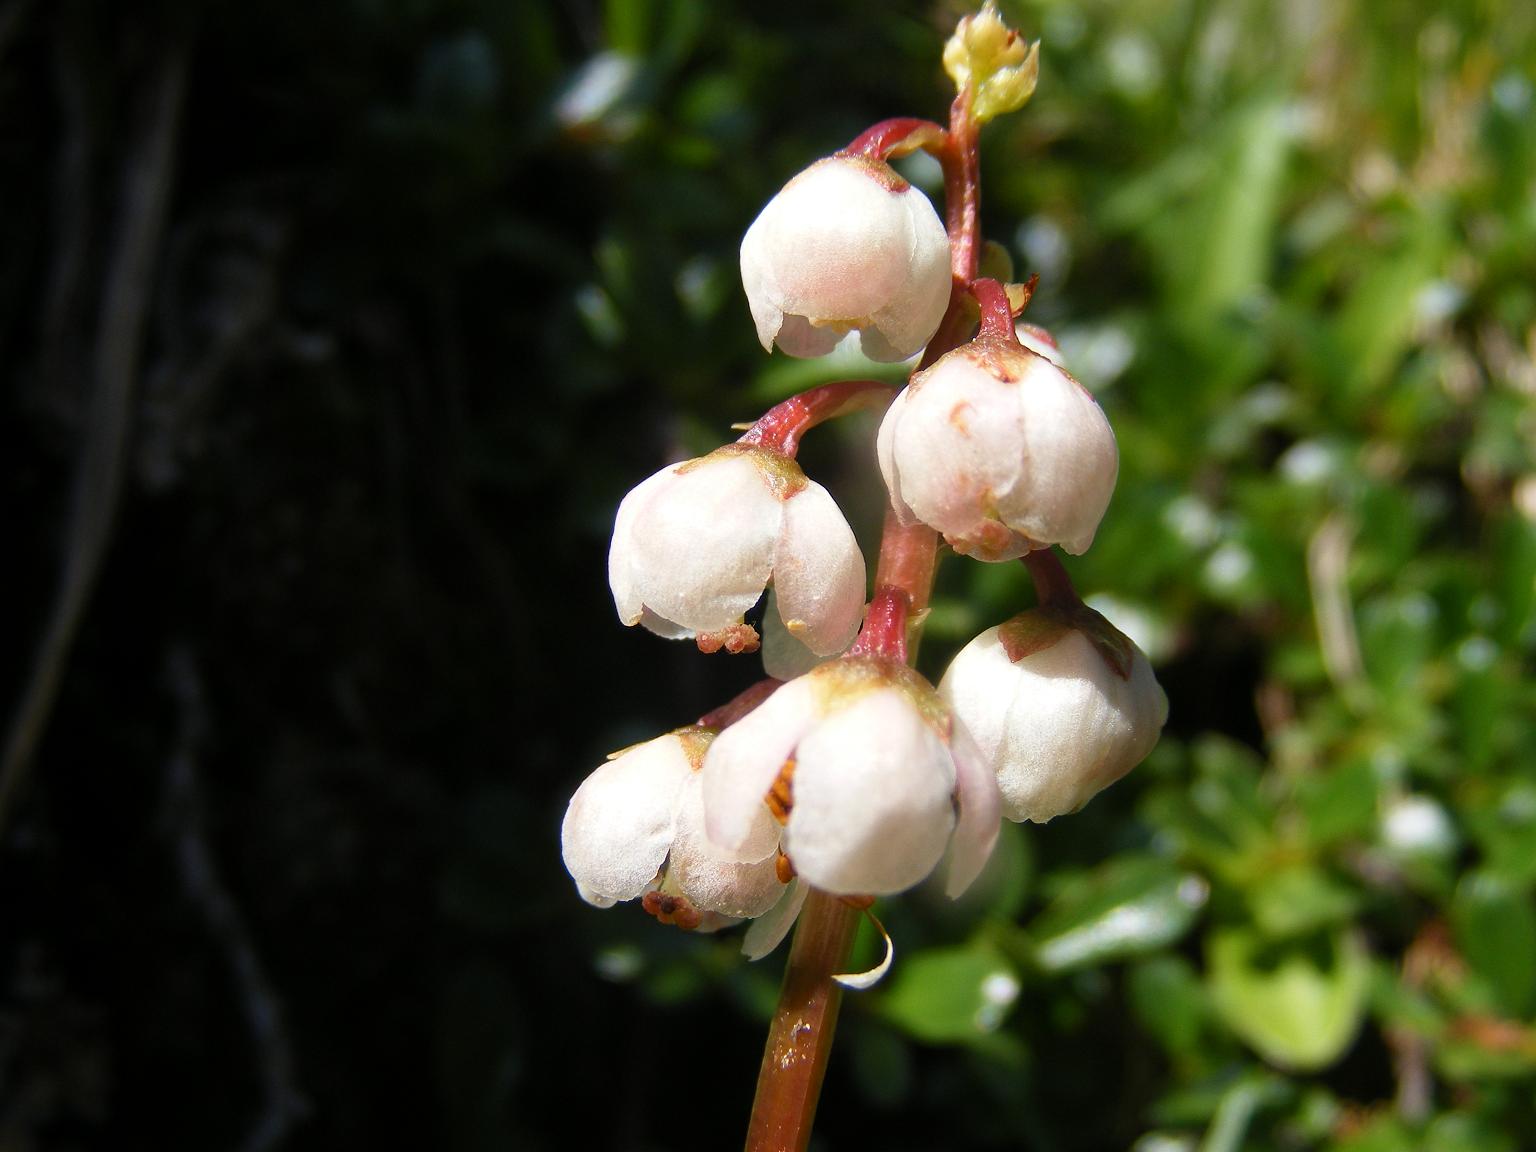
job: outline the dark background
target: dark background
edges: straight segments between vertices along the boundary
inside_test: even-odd
[[[37,735],[25,778],[9,766],[0,823],[0,1148],[720,1148],[740,1138],[781,958],[746,967],[732,938],[686,938],[627,908],[600,913],[581,904],[558,859],[558,821],[573,788],[611,750],[694,718],[755,677],[754,667],[620,628],[605,583],[606,536],[622,493],[667,460],[706,451],[776,400],[838,371],[762,355],[735,274],[736,244],[761,204],[796,170],[889,115],[943,117],[949,96],[937,53],[962,4],[341,0],[327,4],[9,0],[0,5],[0,495],[8,537],[0,678],[11,732]],[[1030,317],[1054,328],[1121,436],[1121,485],[1097,545],[1072,572],[1151,653],[1173,704],[1168,735],[1150,763],[1079,816],[1008,835],[990,880],[956,908],[924,892],[883,904],[900,953],[891,982],[848,1006],[819,1127],[820,1148],[1493,1149],[1524,1147],[1536,1060],[1536,733],[1532,690],[1536,537],[1532,18],[1491,4],[1302,7],[1236,0],[1005,6],[1045,46],[1039,97],[984,138],[985,224],[1043,284]],[[943,571],[923,667],[1029,602],[1021,572],[952,562]],[[817,433],[802,459],[844,499],[866,539],[879,521],[866,427]],[[1002,971],[1024,989],[1012,1015],[976,1016],[980,978]]]

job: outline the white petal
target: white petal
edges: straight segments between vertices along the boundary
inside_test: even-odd
[[[958,816],[950,848],[950,861],[946,892],[951,898],[957,897],[969,887],[990,857],[998,836],[1001,816],[1001,803],[995,776],[987,760],[973,742],[963,724],[956,720],[950,735],[950,751],[955,763]]]
[[[748,454],[706,457],[678,474],[673,484],[649,502],[633,525],[633,582],[646,607],[660,618],[696,632],[716,632],[738,622],[758,601],[768,580],[782,519],[783,502],[775,495]]]
[[[765,252],[766,231],[761,214],[749,228],[744,236],[740,251],[741,273],[745,292],[761,346],[770,353],[781,328],[784,318],[780,302],[783,296]]]
[[[837,347],[845,333],[836,327],[815,325],[807,317],[797,314],[783,314],[775,342],[788,355],[800,358],[813,358],[829,354]]]
[[[784,887],[777,878],[775,865],[779,841],[779,827],[764,806],[740,853],[753,859],[742,863],[725,857],[711,847],[705,836],[702,788],[698,772],[683,784],[678,810],[676,830],[667,866],[667,888],[680,892],[701,910],[718,912],[731,917],[757,917],[768,911],[777,901]]]
[[[749,960],[756,961],[771,953],[783,939],[799,914],[810,888],[795,878],[787,887],[774,907],[751,924],[744,936],[742,950]]]
[[[1022,454],[1025,474],[1012,492],[999,495],[1002,518],[1019,533],[1042,542],[1060,543],[1065,550],[1075,555],[1087,550],[1112,496],[1118,472],[1118,453],[1113,431],[1095,399],[1069,375],[1043,357],[1029,357],[1029,369],[1017,385],[1023,416]]]
[[[872,324],[861,332],[861,348],[870,359],[887,363],[902,360],[920,350],[933,335],[947,308],[952,288],[951,251],[947,233],[926,199],[918,193],[904,198],[912,244],[909,260],[911,271],[899,291],[876,314]]]
[[[888,409],[881,428],[882,468],[888,486],[918,518],[941,532],[956,548],[986,560],[1012,558],[1028,550],[1028,543],[996,521],[997,502],[1016,489],[1022,470],[1022,419],[1017,389],[992,377],[964,356],[952,354],[918,376]]]
[[[804,678],[786,684],[750,713],[720,733],[709,747],[702,771],[707,836],[715,847],[739,859],[750,858],[751,838],[765,804],[763,800],[804,733],[817,718],[818,704],[814,690]]]
[[[851,643],[862,622],[866,582],[865,563],[856,538],[833,498],[823,486],[809,480],[804,488],[784,501],[784,517],[773,569],[776,602],[786,627],[811,650],[823,656],[841,652]]]
[[[609,583],[620,619],[626,625],[635,625],[641,621],[644,607],[641,592],[634,577],[635,553],[635,524],[656,494],[665,490],[675,478],[674,465],[669,465],[648,478],[629,492],[621,502],[617,512],[610,547],[608,562]]]
[[[793,804],[783,843],[799,875],[812,885],[835,894],[884,894],[904,890],[928,876],[944,853],[953,825],[954,766],[946,745],[905,696],[895,689],[880,689],[861,696],[828,715],[800,740],[793,783]]]
[[[1070,631],[1060,641],[1013,664],[1007,660],[995,628],[980,636],[957,655],[940,686],[940,693],[995,767],[1005,817],[1042,822],[1077,809],[1140,762],[1156,743],[1167,703],[1142,653],[1136,652],[1129,681],[1115,674],[1082,632]]]
[[[795,177],[772,199],[748,230],[741,248],[742,279],[763,346],[775,344],[793,356],[814,356],[828,353],[846,331],[861,329],[864,354],[879,360],[899,361],[915,353],[937,328],[947,303],[950,284],[948,238],[932,204],[920,190],[902,184],[886,165],[859,158],[836,156],[821,160]]]
[[[788,681],[807,673],[826,659],[816,654],[787,629],[777,604],[777,589],[770,583],[768,599],[761,626],[761,656],[765,674],[777,680]]]
[[[581,784],[570,802],[562,826],[562,855],[584,898],[600,905],[639,896],[654,881],[672,843],[679,789],[693,772],[682,745],[676,737],[669,734],[638,746],[599,767]]]

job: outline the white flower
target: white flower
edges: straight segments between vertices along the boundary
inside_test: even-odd
[[[778,830],[767,810],[747,831],[740,849],[728,858],[712,849],[705,837],[699,767],[715,732],[708,727],[690,726],[624,750],[587,777],[570,801],[562,826],[562,855],[583,899],[602,908],[644,895],[647,912],[686,928],[719,927],[730,918],[758,916],[773,906],[785,887],[776,876]]]
[[[1078,809],[1144,759],[1156,743],[1167,714],[1167,701],[1140,649],[1093,610],[1079,605],[1072,609],[1035,609],[982,633],[956,655],[937,690],[995,769],[1006,817],[1041,822]]]
[[[621,620],[671,638],[697,637],[700,648],[746,650],[756,647],[756,634],[742,620],[772,578],[777,609],[793,637],[820,656],[845,649],[861,623],[865,586],[865,562],[849,525],[826,489],[810,480],[789,456],[763,447],[734,443],[696,460],[663,468],[627,494],[618,511],[609,556],[609,582]]]
[[[761,343],[769,351],[775,343],[792,356],[811,357],[827,354],[848,331],[857,329],[863,353],[875,361],[900,361],[919,351],[937,329],[948,303],[952,283],[948,237],[929,199],[882,162],[860,156],[840,154],[822,159],[796,176],[771,200],[745,234],[741,247],[741,275]]]
[[[858,655],[830,662],[791,682],[719,736],[706,755],[702,773],[707,833],[717,847],[733,854],[755,851],[753,836],[762,812],[772,809],[783,819],[782,848],[797,874],[809,885],[840,895],[880,895],[904,890],[928,876],[948,851],[951,857],[948,886],[952,896],[967,888],[991,852],[999,821],[996,788],[981,757],[924,679],[898,661]]]
[[[1086,550],[1109,503],[1117,475],[1118,457],[1113,432],[1094,398],[1060,367],[1012,342],[984,337],[944,356],[930,368],[917,374],[885,414],[878,437],[879,464],[899,515],[909,522],[917,519],[938,530],[957,551],[987,561],[1007,560],[1056,543],[1075,555]]]

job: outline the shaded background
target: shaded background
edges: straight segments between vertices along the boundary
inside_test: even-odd
[[[753,678],[753,667],[619,628],[604,583],[605,538],[621,494],[668,459],[708,450],[781,396],[862,367],[788,362],[757,349],[734,265],[740,233],[787,176],[887,115],[945,115],[938,49],[963,4],[441,0],[162,4],[10,0],[0,5],[0,342],[7,582],[0,677],[12,731],[38,735],[29,778],[0,812],[0,1148],[720,1148],[739,1140],[782,957],[746,966],[734,938],[685,937],[629,909],[587,909],[560,868],[557,826],[569,793],[606,752],[695,717]],[[983,137],[985,229],[1042,281],[1030,318],[1050,326],[1115,423],[1124,460],[1117,495],[1077,584],[1151,653],[1172,702],[1168,731],[1152,760],[1077,816],[1008,832],[982,885],[955,906],[924,890],[881,904],[900,951],[892,978],[847,1002],[818,1132],[819,1148],[1515,1150],[1536,1130],[1536,614],[1536,117],[1536,13],[1527,5],[1057,0],[1004,6],[1045,47],[1037,99]],[[947,563],[923,667],[1029,602],[1021,569]],[[880,508],[866,426],[817,431],[802,457],[871,539]]]

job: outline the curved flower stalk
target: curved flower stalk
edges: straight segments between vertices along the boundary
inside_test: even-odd
[[[979,635],[957,654],[939,685],[939,694],[972,736],[996,774],[1005,814],[1010,820],[1043,822],[1078,809],[1141,762],[1156,744],[1167,715],[1167,700],[1141,650],[1100,614],[1084,605],[1060,583],[1046,583],[1041,605]],[[1056,579],[1059,568],[1042,576],[1042,582]],[[1055,561],[1036,560],[1036,571]]]
[[[930,201],[879,158],[846,152],[822,159],[797,175],[770,201],[745,234],[740,253],[743,283],[761,344],[770,351],[775,344],[794,357],[814,357],[829,353],[849,331],[857,332],[863,354],[876,361],[902,361],[919,351],[935,333],[949,303],[951,254],[948,237]]]
[[[886,656],[850,655],[823,665],[783,687],[761,707],[722,733],[706,754],[702,773],[707,833],[718,848],[734,857],[754,854],[761,812],[770,810],[783,825],[781,849],[794,873],[817,889],[837,895],[879,895],[902,891],[920,882],[949,854],[948,892],[955,896],[968,887],[992,851],[999,819],[996,786],[964,729],[956,724],[932,687],[911,668]]]
[[[879,464],[899,514],[937,529],[956,551],[987,561],[1007,560],[1056,543],[1074,554],[1087,550],[1110,500],[1119,469],[1114,434],[1093,396],[1054,362],[1021,346],[1009,319],[918,373],[885,414],[878,437]]]
[[[599,908],[639,897],[648,913],[687,929],[711,930],[766,912],[779,900],[784,888],[775,871],[779,832],[767,810],[747,831],[740,849],[729,859],[714,851],[706,839],[699,768],[717,730],[694,724],[621,751],[586,778],[570,801],[561,829],[562,855],[583,899]]]

